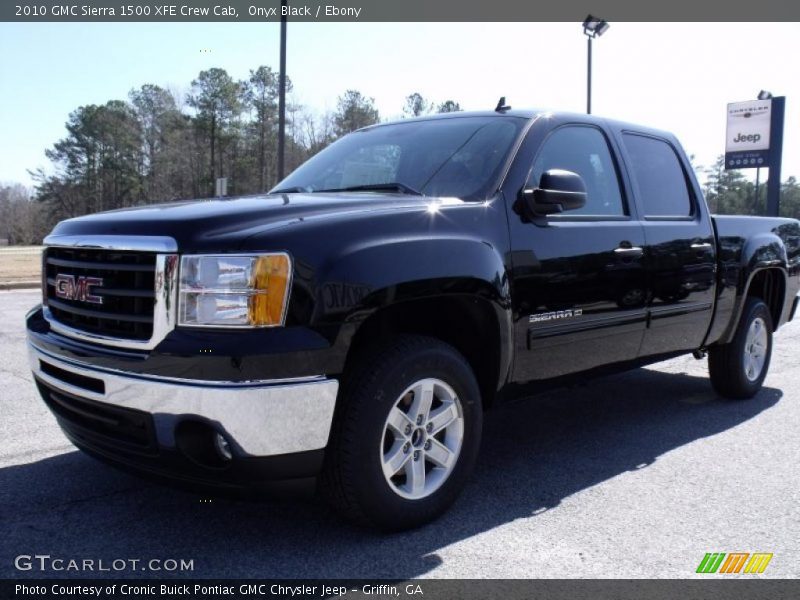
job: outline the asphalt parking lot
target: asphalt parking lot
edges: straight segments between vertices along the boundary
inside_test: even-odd
[[[170,574],[177,577],[350,578],[555,578],[690,578],[706,552],[770,552],[775,555],[762,577],[797,578],[800,570],[800,321],[778,333],[771,370],[761,393],[752,401],[728,402],[718,399],[707,382],[705,362],[682,358],[498,408],[487,415],[482,453],[475,475],[455,506],[438,522],[416,531],[386,536],[352,527],[314,500],[249,502],[209,499],[144,482],[87,458],[69,445],[34,391],[24,348],[24,312],[37,302],[38,291],[0,291],[0,405],[0,577],[79,576],[87,573],[19,571],[14,568],[15,556],[41,554],[68,559],[193,559],[194,571]],[[94,575],[150,577],[166,574],[134,570]]]

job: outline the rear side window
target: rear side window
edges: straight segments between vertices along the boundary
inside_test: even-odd
[[[687,217],[692,215],[692,203],[684,171],[676,153],[671,145],[662,140],[633,134],[624,134],[623,138],[638,189],[645,217]]]

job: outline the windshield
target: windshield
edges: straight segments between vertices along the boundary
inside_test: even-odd
[[[349,134],[332,144],[302,165],[274,188],[273,192],[384,191],[421,194],[440,197],[455,197],[467,200],[483,200],[494,191],[506,160],[526,120],[513,117],[458,117],[452,118],[404,122],[375,127]]]

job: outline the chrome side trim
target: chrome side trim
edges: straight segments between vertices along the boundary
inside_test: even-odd
[[[34,376],[50,387],[75,396],[112,405],[145,411],[152,415],[159,447],[176,449],[175,428],[180,422],[189,419],[202,419],[228,438],[237,456],[244,457],[268,456],[322,449],[327,446],[338,389],[338,380],[323,379],[301,383],[282,383],[244,387],[226,386],[194,386],[145,380],[99,371],[86,365],[80,366],[43,353],[29,342],[28,347],[29,360]],[[97,393],[64,381],[42,371],[41,363],[46,363],[70,373],[103,381],[105,393]]]
[[[87,236],[51,234],[44,239],[44,246],[75,247],[129,251],[145,251],[161,253],[176,253],[178,249],[176,240],[166,236],[143,236],[91,235]]]
[[[177,311],[178,271],[179,258],[177,254],[158,254],[156,258],[155,279],[155,300],[153,316],[153,331],[150,340],[138,340],[106,336],[79,330],[63,324],[54,318],[46,305],[46,286],[43,290],[44,299],[43,314],[53,331],[71,338],[93,343],[122,348],[144,350],[150,350],[157,346],[176,325]],[[118,245],[111,249],[124,249]],[[115,236],[97,236],[110,238]]]

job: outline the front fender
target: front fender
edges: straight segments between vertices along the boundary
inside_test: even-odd
[[[476,294],[502,305],[509,297],[507,273],[500,253],[490,242],[467,238],[419,236],[366,241],[347,246],[318,273],[320,297],[316,307],[322,313],[316,315],[321,321],[345,312],[351,318],[397,301],[450,293],[465,293]],[[341,291],[344,299],[349,302],[333,303],[333,291]],[[356,292],[348,295],[342,288],[344,284]]]
[[[482,318],[492,319],[491,327],[496,329],[500,346],[500,374],[510,365],[513,335],[508,277],[501,251],[488,241],[464,237],[399,236],[394,238],[359,242],[347,246],[318,273],[316,312],[312,321],[319,323],[339,321],[341,325],[334,343],[335,355],[342,359],[338,369],[342,369],[354,337],[370,316],[383,309],[421,300],[467,299],[478,306]],[[438,318],[447,319],[449,314],[440,314]]]

